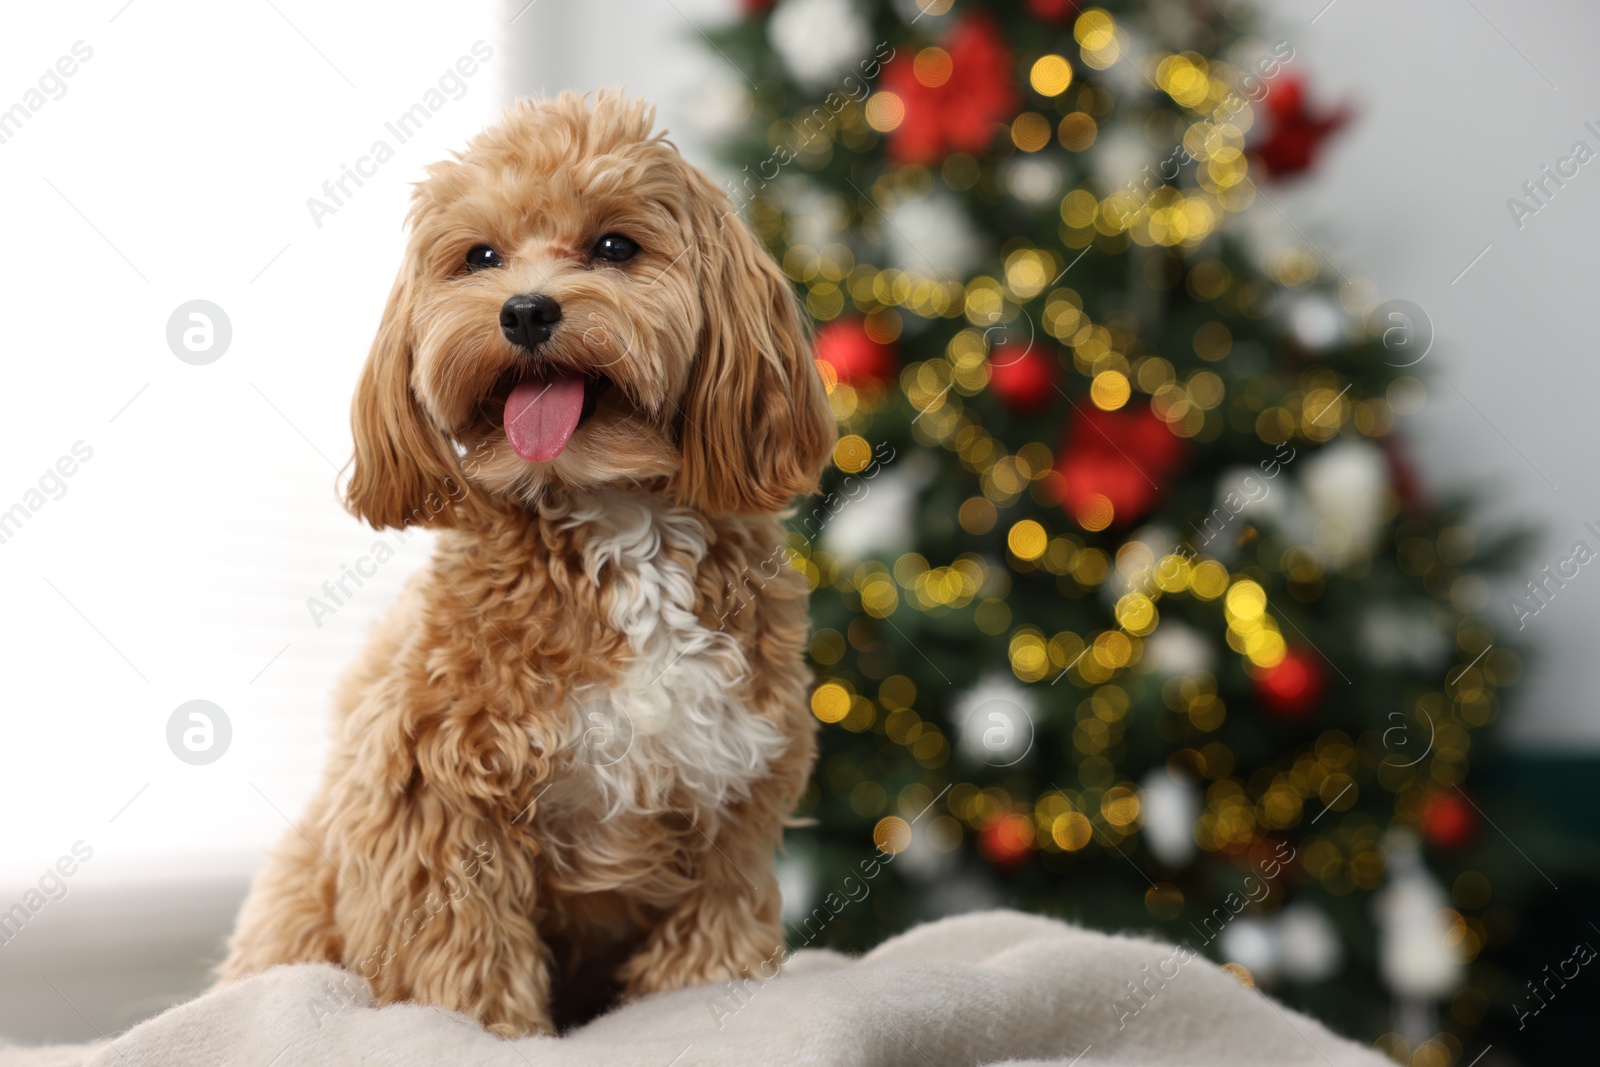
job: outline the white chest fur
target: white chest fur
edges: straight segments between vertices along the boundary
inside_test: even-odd
[[[633,654],[614,684],[577,693],[568,710],[573,773],[568,787],[556,790],[561,806],[580,806],[614,815],[630,810],[661,810],[674,784],[690,792],[702,806],[716,807],[747,794],[749,787],[783,751],[787,742],[776,726],[745,705],[738,695],[749,668],[742,650],[730,634],[705,627],[695,613],[695,571],[708,550],[705,523],[694,511],[672,507],[653,494],[603,491],[546,516],[585,534],[582,549],[589,578],[606,589],[612,625],[625,635]]]

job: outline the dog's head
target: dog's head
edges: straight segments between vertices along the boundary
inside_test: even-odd
[[[653,109],[611,93],[588,100],[565,94],[551,102],[522,101],[452,161],[434,165],[414,193],[408,249],[352,404],[356,456],[346,495],[350,509],[376,527],[457,523],[475,492],[502,501],[529,502],[551,484],[583,489],[611,483],[663,484],[679,502],[711,514],[773,512],[814,486],[833,444],[834,425],[788,280],[738,217],[728,196],[652,129]]]

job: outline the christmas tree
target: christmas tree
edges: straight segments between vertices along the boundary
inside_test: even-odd
[[[1409,466],[1396,429],[1423,404],[1430,329],[1421,311],[1338,269],[1272,203],[1277,187],[1311,170],[1349,114],[1319,101],[1295,69],[1293,47],[1264,33],[1241,3],[892,0],[749,0],[742,20],[709,36],[741,78],[730,97],[745,119],[727,146],[734,198],[785,268],[817,326],[818,355],[842,431],[825,491],[792,519],[794,563],[812,581],[821,759],[785,864],[791,943],[863,949],[918,921],[971,907],[1010,905],[1107,929],[1160,930],[1403,1062],[1442,1067],[1480,1049],[1488,1002],[1520,991],[1482,958],[1499,905],[1535,876],[1496,853],[1467,773],[1522,663],[1487,619],[1486,571],[1505,565],[1516,545],[1475,534],[1464,501],[1430,499]],[[1139,993],[1109,991],[1107,1010],[1137,1014]]]

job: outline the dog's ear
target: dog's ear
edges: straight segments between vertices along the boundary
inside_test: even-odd
[[[348,510],[377,529],[418,525],[439,527],[454,526],[466,481],[448,442],[424,412],[411,386],[414,360],[411,332],[411,306],[415,285],[409,256],[390,294],[376,338],[358,382],[352,406],[352,426],[355,448],[352,473],[344,493]]]
[[[797,495],[813,491],[834,446],[836,427],[790,282],[735,212],[728,197],[700,173],[694,171],[697,283],[705,312],[699,350],[681,409],[679,499],[709,514],[778,512]]]

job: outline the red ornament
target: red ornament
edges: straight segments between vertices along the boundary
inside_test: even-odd
[[[1115,524],[1125,527],[1149,511],[1187,456],[1188,448],[1148,406],[1109,412],[1080,403],[1078,413],[1068,431],[1056,469],[1061,505],[1078,517],[1096,496],[1104,497],[1112,507]]]
[[[1321,661],[1314,653],[1301,649],[1289,649],[1281,662],[1274,666],[1260,669],[1256,676],[1256,688],[1258,699],[1270,710],[1285,718],[1298,719],[1310,715],[1320,700],[1326,685],[1326,675]]]
[[[1073,0],[1027,0],[1027,5],[1030,11],[1035,17],[1051,21],[1063,22],[1068,21],[1079,12],[1080,8]]]
[[[831,365],[840,383],[855,385],[870,381],[885,381],[895,374],[897,364],[895,347],[872,340],[860,319],[841,319],[828,323],[819,330],[816,339],[816,358]]]
[[[1035,412],[1046,406],[1056,394],[1053,387],[1056,380],[1058,364],[1054,354],[1032,344],[1025,345],[1001,345],[992,350],[988,358],[990,373],[989,390],[1018,412]]]
[[[1424,801],[1422,816],[1422,830],[1429,843],[1440,848],[1455,849],[1464,845],[1475,835],[1477,828],[1477,813],[1464,796],[1458,793],[1435,792]]]
[[[1007,120],[1021,104],[1012,81],[1012,56],[991,17],[982,13],[963,16],[943,43],[950,60],[949,70],[923,71],[919,80],[915,56],[907,51],[887,63],[881,77],[883,89],[897,96],[904,106],[904,116],[889,138],[888,155],[900,164],[934,164],[953,152],[983,153],[989,148],[997,125]]]
[[[1390,482],[1399,498],[1402,505],[1408,512],[1425,511],[1431,506],[1429,495],[1410,451],[1394,434],[1379,439],[1378,443],[1388,463]]]
[[[1004,868],[1015,867],[1026,860],[1034,848],[1034,831],[1032,819],[1014,812],[1003,815],[998,819],[986,825],[980,833],[977,842],[979,850],[992,865]]]
[[[1312,111],[1306,103],[1304,85],[1300,79],[1284,75],[1269,81],[1265,104],[1267,133],[1253,150],[1271,178],[1283,178],[1312,169],[1327,137],[1347,124],[1352,116],[1347,105],[1328,111]]]

